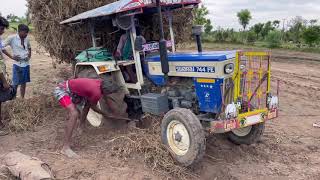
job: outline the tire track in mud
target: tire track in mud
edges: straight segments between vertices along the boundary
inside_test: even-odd
[[[317,55],[315,55],[307,57],[308,56],[306,55],[310,53],[304,53],[301,54],[300,52],[296,54],[292,54],[292,52],[289,53],[292,55],[275,54],[272,55],[272,60],[275,62],[290,62],[299,63],[303,63],[307,64],[316,63],[320,62],[320,60]]]
[[[293,105],[297,105],[297,101],[303,101],[303,105],[311,106],[314,108],[319,108],[320,106],[320,91],[315,89],[309,88],[302,86],[298,86],[294,83],[289,83],[285,81],[280,81],[279,86],[280,84],[279,90],[280,106],[282,106],[284,100],[287,100],[289,104]],[[277,83],[272,83],[273,90],[272,91],[274,94],[276,91],[274,87],[278,86],[275,84]],[[292,101],[290,100],[295,99]]]
[[[272,71],[272,75],[279,76],[286,78],[294,78],[299,79],[303,81],[306,80],[320,85],[320,76],[312,75],[305,75],[293,73],[283,71],[274,69]]]
[[[315,100],[320,100],[320,76],[317,75],[319,74],[305,75],[296,73],[286,72],[285,70],[281,70],[281,68],[274,68],[272,71],[272,81],[279,81],[280,83],[280,93],[285,93],[289,95],[293,95],[297,96],[301,99],[308,100],[306,101]],[[273,82],[273,86],[276,87],[276,86]]]
[[[319,90],[311,88],[309,89],[303,86],[295,86],[295,84],[293,83],[287,83],[287,81],[284,85],[287,87],[283,87],[283,85],[284,84],[280,84],[281,88],[280,89],[280,94],[282,94],[284,93],[293,95],[298,96],[302,99],[309,101],[312,100],[320,100],[320,94]],[[298,89],[296,88],[301,88],[301,87],[305,89]],[[279,82],[281,83],[281,81]]]
[[[277,80],[278,80],[283,83],[291,86],[295,86],[314,90],[319,92],[320,88],[320,77],[309,77],[311,76],[305,77],[298,74],[292,73],[286,73],[288,72],[274,70],[272,75],[272,79]]]
[[[208,175],[216,175],[211,177],[226,177],[233,179],[246,179],[249,177],[243,174],[250,174],[251,178],[261,179],[273,177],[276,179],[282,177],[285,179],[307,179],[316,177],[316,174],[320,174],[320,169],[309,167],[310,165],[314,166],[320,163],[320,158],[314,159],[320,152],[320,138],[312,132],[306,131],[312,128],[312,123],[313,119],[320,118],[320,113],[314,110],[320,107],[319,99],[320,101],[320,74],[313,70],[318,66],[312,67],[311,74],[303,75],[303,68],[297,70],[297,73],[287,72],[291,69],[284,69],[287,64],[280,64],[280,66],[272,69],[272,86],[273,92],[277,86],[274,80],[280,80],[280,117],[273,121],[267,123],[265,133],[260,143],[248,146],[246,145],[236,146],[232,144],[222,135],[215,136],[207,141],[207,154],[204,161],[203,166],[214,167],[218,170],[211,173],[203,172]],[[308,121],[311,127],[303,125]],[[288,68],[293,68],[290,63],[288,61]],[[306,63],[304,60],[298,62]],[[303,121],[298,120],[303,118]],[[220,173],[221,176],[216,176]]]
[[[214,177],[225,179],[246,179],[239,177],[243,177],[243,173],[251,174],[251,177],[261,178],[262,177],[268,177],[291,176],[291,172],[297,170],[296,166],[301,166],[306,169],[307,167],[306,161],[309,161],[307,154],[319,152],[320,143],[319,142],[312,144],[311,140],[316,139],[320,140],[320,138],[315,138],[305,135],[296,136],[285,131],[277,125],[276,121],[267,125],[265,133],[260,143],[247,146],[245,145],[236,146],[227,141],[225,137],[219,135],[208,140],[207,154],[202,165],[206,167],[204,170],[209,169],[210,166],[210,172],[204,172],[203,177],[211,176],[214,180]],[[313,174],[308,171],[301,172],[301,169],[300,172],[296,172],[297,175],[305,176],[312,176]],[[262,166],[265,169],[255,169],[256,165],[258,167]]]

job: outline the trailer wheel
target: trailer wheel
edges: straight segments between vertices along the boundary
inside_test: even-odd
[[[202,126],[198,118],[190,110],[181,108],[175,108],[167,113],[164,117],[162,121],[161,128],[161,135],[163,144],[165,145],[170,152],[172,156],[177,162],[183,166],[187,167],[192,165],[200,161],[203,157],[205,152],[206,144],[205,134]]]
[[[127,110],[127,105],[125,101],[124,100],[125,93],[120,90],[118,90],[120,91],[109,95],[107,96],[113,100],[111,106],[116,107],[117,111],[116,114],[121,116],[122,117],[128,117]],[[94,122],[96,120],[89,120],[88,118],[100,118],[105,125],[114,128],[119,128],[127,126],[125,121],[113,120],[106,119],[102,116],[91,110],[90,110],[88,114],[87,118],[90,122]],[[94,69],[90,67],[81,70],[77,75],[78,78],[83,78],[98,79],[99,75],[96,73]],[[99,106],[105,111],[109,113],[111,115],[113,115],[111,111],[109,109],[104,99],[102,98],[99,102]],[[107,76],[107,78],[112,78],[111,75],[104,74],[100,76]]]
[[[230,132],[227,133],[228,137],[229,140],[233,143],[239,145],[244,144],[248,145],[253,144],[259,141],[261,138],[264,132],[265,127],[265,123],[261,123],[257,124],[243,128],[235,129]]]

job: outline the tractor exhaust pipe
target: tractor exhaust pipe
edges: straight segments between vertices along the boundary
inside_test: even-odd
[[[160,0],[156,0],[156,3],[159,16],[159,24],[160,38],[159,45],[160,55],[162,71],[165,75],[166,77],[169,71],[168,57],[167,50],[166,40],[164,38],[163,22],[162,19],[162,12],[161,7]]]
[[[192,27],[192,34],[196,37],[196,41],[199,54],[200,53],[202,52],[202,46],[201,39],[201,35],[204,31],[204,26],[200,25],[196,25]]]
[[[202,48],[201,37],[200,35],[196,35],[196,40],[198,52],[201,53],[202,52]]]

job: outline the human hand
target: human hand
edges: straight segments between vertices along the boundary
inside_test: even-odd
[[[120,51],[117,50],[114,55],[116,57],[120,57],[121,55]]]
[[[4,84],[3,82],[3,87],[5,90],[10,89],[10,85],[6,82]]]
[[[17,56],[13,56],[12,59],[16,61],[18,61],[22,58],[20,56],[16,55]]]

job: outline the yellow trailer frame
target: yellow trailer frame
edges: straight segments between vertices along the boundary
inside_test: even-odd
[[[236,53],[235,65],[235,69],[234,74],[232,78],[233,84],[233,102],[238,104],[238,103],[242,102],[242,104],[237,105],[237,117],[229,119],[223,119],[216,121],[211,122],[210,132],[215,133],[224,133],[238,128],[242,128],[267,121],[267,120],[275,118],[278,116],[278,108],[269,109],[267,102],[269,94],[271,91],[271,52],[265,52],[240,51]],[[246,110],[242,109],[244,105],[244,101],[248,103],[245,109]],[[251,108],[250,101],[254,101],[254,105]]]

